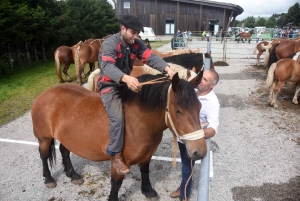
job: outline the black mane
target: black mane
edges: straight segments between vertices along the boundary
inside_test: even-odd
[[[173,63],[184,67],[187,69],[191,70],[194,66],[196,70],[197,69],[201,69],[203,65],[203,54],[201,53],[189,53],[187,54],[174,55],[172,56],[163,58],[163,60],[169,63]]]
[[[143,106],[150,111],[155,111],[165,109],[167,105],[167,95],[168,89],[172,81],[169,80],[164,82],[155,84],[144,85],[139,93],[136,93],[127,88],[127,86],[124,87],[121,93],[123,103],[129,103],[137,97],[139,99],[139,103]],[[179,106],[187,110],[193,109],[196,104],[199,104],[195,91],[192,85],[188,82],[182,79],[178,87],[175,94],[175,100]],[[166,77],[161,74],[156,75],[146,74],[138,77],[140,83],[155,79],[162,77]]]
[[[277,43],[273,48],[271,52],[270,53],[268,64],[268,68],[274,63],[278,61],[278,59],[276,55],[276,49],[280,43]]]

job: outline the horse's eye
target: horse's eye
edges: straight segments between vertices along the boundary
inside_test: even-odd
[[[177,114],[181,114],[180,110],[179,109],[175,109],[175,111]]]

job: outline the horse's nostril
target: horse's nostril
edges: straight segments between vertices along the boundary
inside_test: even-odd
[[[193,155],[194,160],[198,160],[202,158],[203,158],[203,157],[200,152],[196,151],[195,151]]]

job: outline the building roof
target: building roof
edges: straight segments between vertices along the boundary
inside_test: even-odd
[[[244,11],[244,9],[238,5],[229,3],[218,2],[207,0],[170,0],[173,1],[182,2],[191,4],[195,4],[209,6],[223,8],[235,11],[234,15],[232,16],[236,16],[242,14]]]

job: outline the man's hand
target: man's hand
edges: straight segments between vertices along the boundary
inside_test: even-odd
[[[130,76],[125,74],[121,79],[121,81],[125,82],[127,84],[128,88],[135,92],[137,92],[141,90],[141,87],[137,78]]]
[[[175,73],[169,66],[166,66],[164,70],[166,71],[170,78],[171,79],[172,79]]]

